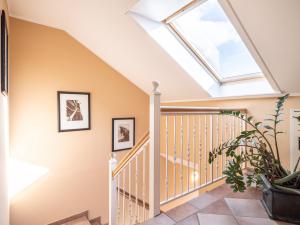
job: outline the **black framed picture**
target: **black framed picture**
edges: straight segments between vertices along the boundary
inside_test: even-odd
[[[8,34],[6,18],[5,12],[3,9],[1,12],[1,93],[4,95],[8,95]]]
[[[91,130],[90,99],[90,93],[82,92],[77,92],[57,91],[58,105],[58,132],[76,131],[85,130]]]
[[[112,151],[118,151],[130,149],[134,146],[135,142],[135,119],[136,118],[133,117],[129,118],[113,118],[112,121]]]

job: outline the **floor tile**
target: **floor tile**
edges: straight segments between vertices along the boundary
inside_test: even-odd
[[[233,216],[229,215],[222,215],[210,214],[206,214],[198,213],[198,217],[199,223],[201,225],[238,225],[238,224]]]
[[[268,216],[264,208],[259,200],[247,199],[242,199],[226,198],[225,200],[231,210],[233,214],[233,215],[243,217],[249,217],[264,218],[268,218]]]
[[[166,215],[164,214],[160,214],[160,215],[156,217],[146,221],[146,222],[139,224],[142,225],[173,225],[176,223],[173,220]]]
[[[188,202],[199,209],[202,209],[217,201],[218,199],[215,197],[206,193]]]
[[[233,191],[230,187],[229,185],[225,184],[224,184],[206,193],[218,199],[222,199],[228,195],[229,195],[233,193]]]
[[[183,220],[178,222],[178,223],[175,224],[178,225],[199,225],[197,214],[195,214]]]
[[[165,214],[173,220],[177,222],[182,220],[194,214],[198,211],[198,208],[197,208],[192,205],[188,203],[186,203],[184,204],[179,206],[165,213]]]
[[[238,221],[239,225],[278,225],[277,223],[272,220],[268,218],[260,218],[244,217],[236,217],[237,221]]]
[[[243,192],[233,192],[229,193],[224,197],[227,198],[231,198],[248,199],[255,199],[260,200],[262,197],[262,191],[258,189],[253,187],[249,187]]]
[[[221,199],[200,210],[199,211],[199,212],[209,214],[229,215],[232,215],[232,213],[230,209],[224,199]]]

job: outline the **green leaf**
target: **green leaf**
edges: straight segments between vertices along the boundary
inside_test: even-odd
[[[255,125],[256,128],[258,126],[263,123],[261,122],[256,122]]]
[[[276,120],[272,119],[265,119],[265,121],[270,121],[274,122]]]
[[[265,128],[269,130],[273,130],[273,128],[272,127],[268,125],[264,125],[264,129]]]

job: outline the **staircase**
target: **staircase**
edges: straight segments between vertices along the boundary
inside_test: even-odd
[[[84,212],[77,214],[74,215],[60,220],[49,224],[47,225],[102,225],[101,222],[101,217],[95,218],[91,220],[90,221],[88,211],[84,211]]]
[[[160,103],[160,94],[157,90],[159,86],[157,82],[153,82],[153,93],[150,98],[150,129],[125,157],[119,163],[113,154],[109,164],[109,225],[130,225],[142,223],[147,220],[155,217],[159,215],[163,206],[199,190],[217,184],[226,177],[222,173],[230,161],[230,157],[223,154],[218,156],[214,163],[208,164],[208,157],[212,149],[227,141],[231,140],[242,131],[246,129],[246,123],[230,115],[223,115],[219,112],[226,110],[239,111],[246,115],[246,109],[237,108],[197,107],[162,107]],[[239,147],[238,152],[246,151],[245,147]]]

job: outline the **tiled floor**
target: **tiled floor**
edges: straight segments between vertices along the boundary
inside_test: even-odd
[[[145,225],[218,225],[292,225],[289,223],[285,223],[269,219],[260,201],[261,196],[261,192],[254,188],[250,188],[244,193],[233,193],[231,189],[227,185],[223,185],[215,189],[202,195],[159,216],[142,224]]]

